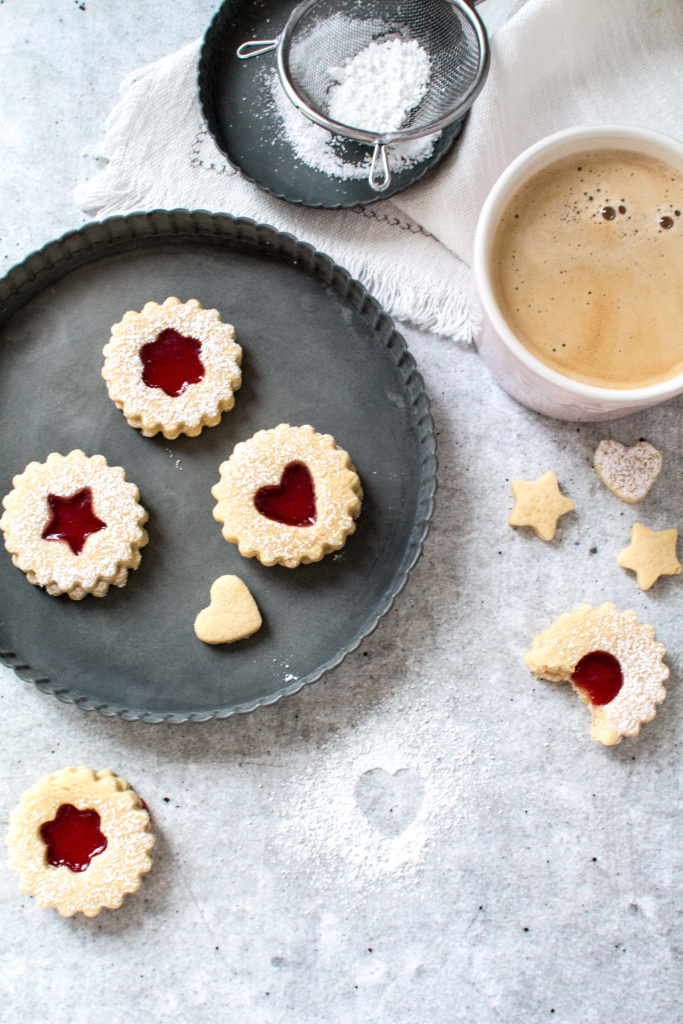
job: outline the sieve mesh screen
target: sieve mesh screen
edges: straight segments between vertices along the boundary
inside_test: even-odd
[[[373,123],[372,102],[366,103],[368,123],[360,124],[345,115],[338,102],[331,111],[330,101],[338,84],[338,73],[369,46],[397,40],[411,44],[414,51],[419,47],[428,61],[428,74],[424,93],[414,107],[405,111],[400,123],[388,129],[394,138],[424,135],[442,120],[459,114],[479,85],[485,72],[487,55],[485,37],[474,14],[463,0],[317,0],[301,6],[282,43],[282,71],[296,94],[314,112],[355,130],[378,134],[387,133],[387,128]]]

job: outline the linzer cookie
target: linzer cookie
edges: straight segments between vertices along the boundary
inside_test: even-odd
[[[310,425],[296,427],[282,424],[275,428],[260,431],[244,442],[237,444],[230,458],[219,466],[220,480],[211,491],[217,502],[213,515],[222,523],[224,539],[237,544],[243,557],[255,557],[265,565],[280,564],[293,569],[300,564],[319,561],[324,555],[343,547],[349,534],[355,531],[355,520],[361,511],[362,491],[360,481],[347,452],[339,447],[331,436],[317,433]]]
[[[128,571],[137,567],[141,559],[140,550],[148,541],[143,525],[149,516],[139,502],[139,491],[135,484],[127,481],[123,467],[110,467],[102,455],[87,456],[77,449],[65,456],[52,452],[44,463],[31,462],[21,474],[13,477],[13,489],[3,500],[4,512],[0,520],[5,546],[12,556],[13,563],[26,574],[28,580],[54,596],[65,594],[77,601],[88,595],[103,597],[111,585],[121,587],[126,583]]]
[[[623,737],[637,734],[642,724],[654,719],[657,705],[665,699],[666,692],[662,684],[669,677],[669,668],[662,662],[666,651],[663,645],[654,640],[654,627],[639,622],[634,611],[620,611],[610,602],[597,607],[584,603],[571,612],[563,614],[547,629],[535,637],[524,661],[535,675],[551,681],[569,681],[583,701],[589,705],[592,713],[591,738],[606,745],[618,744]]]
[[[196,437],[204,427],[218,424],[224,411],[231,409],[235,402],[234,393],[241,385],[241,348],[235,341],[234,326],[223,322],[217,309],[204,309],[195,298],[184,303],[170,296],[161,304],[147,302],[141,312],[127,311],[119,323],[112,326],[110,339],[103,349],[105,359],[102,371],[110,397],[132,426],[140,429],[146,437],[161,432],[166,438],[173,439],[182,434]]]
[[[150,853],[154,843],[149,814],[144,803],[127,782],[108,770],[96,772],[87,767],[70,767],[43,778],[25,793],[11,814],[7,839],[10,866],[19,876],[20,889],[34,896],[39,907],[56,909],[65,918],[79,912],[94,918],[103,908],[118,909],[126,895],[140,888],[142,875],[149,871],[152,864]]]

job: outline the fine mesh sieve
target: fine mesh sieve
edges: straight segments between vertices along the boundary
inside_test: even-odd
[[[374,191],[385,191],[391,181],[386,146],[435,134],[464,115],[483,86],[489,63],[489,50],[486,32],[480,18],[465,0],[305,0],[293,9],[278,39],[244,42],[236,52],[242,60],[276,49],[279,78],[288,99],[312,121],[338,135],[374,145],[368,180]],[[410,44],[428,59],[428,72],[421,97],[413,108],[399,111],[399,124],[373,123],[373,102],[363,105],[364,123],[355,123],[337,103],[331,111],[342,70],[373,44],[390,43],[393,39]]]

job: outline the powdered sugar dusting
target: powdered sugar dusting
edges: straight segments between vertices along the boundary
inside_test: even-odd
[[[395,25],[387,39],[388,26],[379,19],[354,19],[338,14],[318,22],[293,43],[290,58],[292,78],[300,95],[320,98],[312,105],[338,123],[377,133],[394,131],[407,126],[429,87],[431,62],[425,50],[414,38],[397,36]],[[361,179],[369,176],[372,147],[362,148],[363,158],[358,157],[358,144],[329,132],[303,115],[284,93],[276,70],[271,70],[265,79],[267,92],[282,124],[282,134],[298,158],[310,167],[342,180]],[[399,173],[429,159],[440,133],[393,144],[386,150],[391,173]]]
[[[283,91],[277,72],[273,71],[267,80],[267,88],[282,125],[282,134],[298,158],[309,167],[342,180],[362,179],[369,175],[371,160],[370,147],[361,161],[349,159],[345,154],[348,149],[348,142],[311,121],[294,106]],[[429,158],[439,137],[439,133],[414,140],[393,144],[386,150],[391,173],[399,173],[416,165]]]
[[[491,769],[488,754],[460,741],[458,724],[445,708],[424,716],[419,700],[407,707],[402,701],[391,697],[379,714],[371,713],[348,732],[325,743],[315,763],[293,778],[280,814],[280,843],[301,860],[319,888],[360,883],[365,888],[388,883],[400,888],[414,884],[425,866],[431,843],[468,818],[476,802],[477,782]],[[399,811],[402,804],[403,814],[392,829],[390,810]],[[435,744],[449,753],[445,759],[435,756]],[[362,799],[373,785],[376,800]]]
[[[380,134],[395,131],[405,126],[411,114],[419,105],[428,90],[431,73],[431,62],[427,53],[415,39],[405,40],[396,38],[371,42],[342,66],[328,69],[337,85],[330,90],[328,112],[331,119],[350,126]]]
[[[599,443],[594,456],[595,469],[601,481],[621,500],[630,503],[638,502],[644,498],[654,483],[661,469],[662,463],[661,453],[653,446],[644,440],[628,448],[618,442],[611,440],[604,440]]]

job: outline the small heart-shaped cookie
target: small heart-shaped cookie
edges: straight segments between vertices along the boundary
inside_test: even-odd
[[[259,610],[246,584],[235,575],[225,575],[220,577],[212,584],[210,592],[210,605],[197,615],[194,625],[195,632],[199,639],[208,644],[230,643],[250,636],[260,628],[262,620]]]
[[[594,464],[598,477],[620,500],[630,503],[636,503],[644,498],[656,480],[662,465],[662,457],[659,451],[646,441],[641,441],[628,448],[618,442],[611,440],[602,440],[595,452]]]

